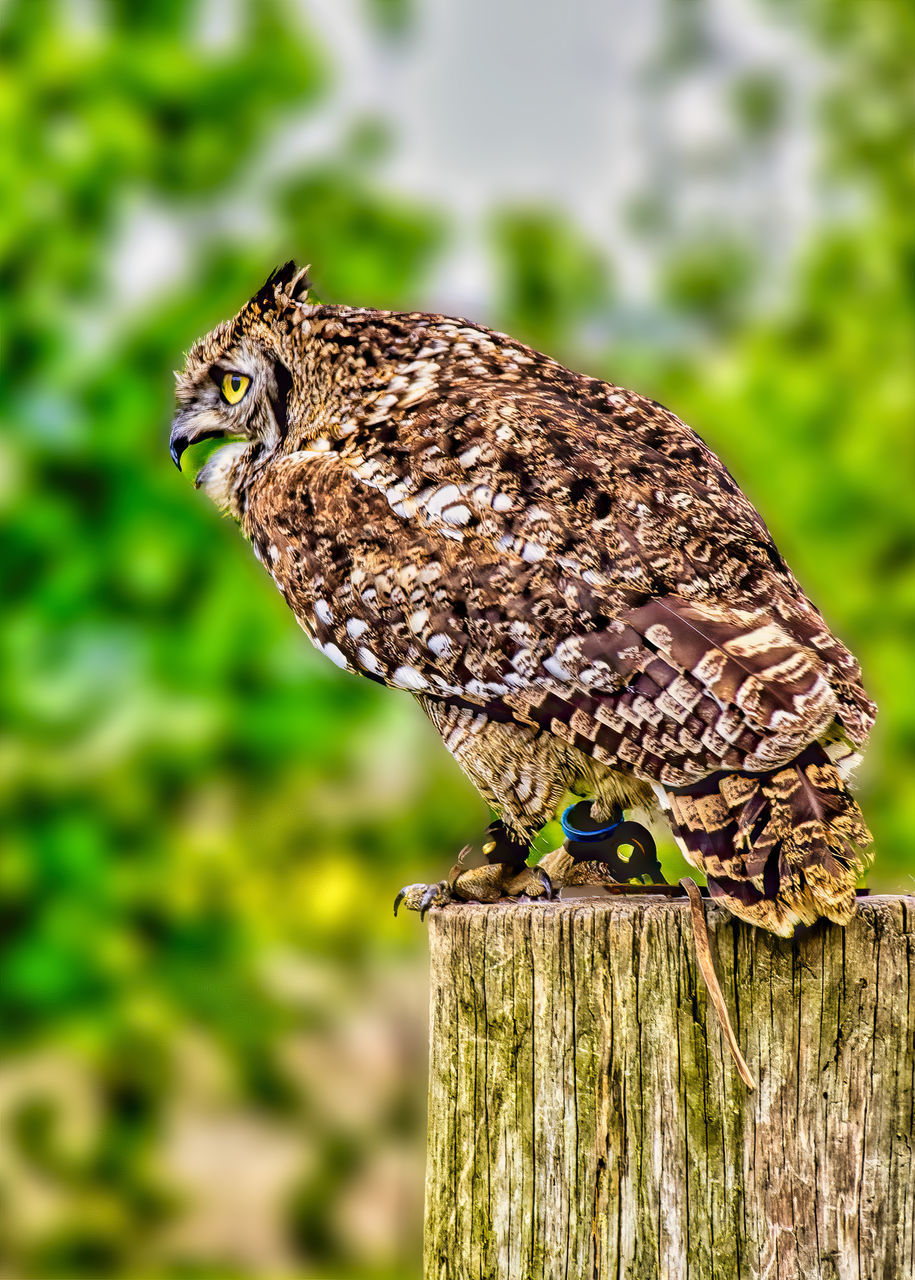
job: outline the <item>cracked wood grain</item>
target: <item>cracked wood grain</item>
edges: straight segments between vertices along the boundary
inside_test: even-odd
[[[802,939],[790,942],[744,925],[714,906],[707,907],[710,947],[738,1041],[759,1087],[751,1094],[739,1079],[695,964],[686,900],[584,898],[554,903],[448,907],[431,914],[431,1040],[425,1267],[426,1280],[794,1280],[915,1280],[915,897],[865,898],[847,930],[823,922]]]

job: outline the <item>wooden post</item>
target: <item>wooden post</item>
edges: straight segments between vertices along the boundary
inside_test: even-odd
[[[823,923],[797,942],[778,939],[707,905],[711,948],[734,1029],[759,1088],[751,1093],[738,1078],[696,967],[687,902],[637,896],[531,904],[451,907],[431,912],[431,1056],[425,1262],[426,1280],[655,1280],[789,1280],[914,1280],[915,1268],[915,897],[876,897],[860,900],[858,917],[847,930]]]

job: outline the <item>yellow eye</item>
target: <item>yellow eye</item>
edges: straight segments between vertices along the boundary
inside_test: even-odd
[[[236,373],[225,373],[221,383],[221,393],[226,402],[231,405],[238,404],[243,397],[251,381],[249,377]]]

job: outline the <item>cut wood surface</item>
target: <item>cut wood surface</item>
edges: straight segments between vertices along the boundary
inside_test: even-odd
[[[820,922],[805,938],[788,942],[741,923],[706,904],[712,954],[738,1041],[759,1088],[750,1092],[739,1078],[697,970],[687,902],[639,896],[534,904],[460,905],[431,912],[431,1039],[425,1269],[427,1280],[579,1280],[710,1280],[810,1278],[817,1280],[915,1280],[915,897],[862,898],[857,919],[846,929]]]

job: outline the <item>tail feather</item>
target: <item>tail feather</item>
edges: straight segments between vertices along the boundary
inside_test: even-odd
[[[854,914],[856,881],[870,864],[872,837],[859,808],[823,746],[814,742],[785,767],[768,773],[716,773],[687,788],[666,789],[673,831],[690,862],[706,874],[710,893],[740,917],[782,935],[791,936],[797,923],[812,924],[820,915],[845,925]]]

